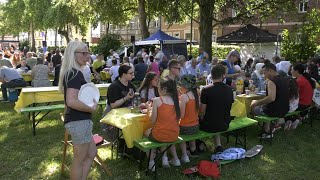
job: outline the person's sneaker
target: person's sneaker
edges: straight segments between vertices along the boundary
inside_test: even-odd
[[[292,124],[291,129],[296,129],[299,123],[300,123],[299,119],[296,119]]]
[[[289,121],[286,121],[284,128],[284,130],[289,130],[290,129],[292,125],[292,121],[291,120],[287,120]]]
[[[273,134],[265,133],[263,133],[260,138],[263,139],[271,139],[273,136]]]
[[[272,130],[272,133],[276,132],[277,130],[281,129],[281,125],[275,125]]]
[[[162,167],[170,167],[168,159],[168,157],[162,157]]]
[[[182,156],[181,158],[181,162],[184,163],[189,163],[190,161],[189,157],[186,155],[187,156]]]
[[[148,170],[149,169],[151,171],[155,171],[155,162],[154,161],[150,161],[149,164]]]
[[[179,159],[173,160],[174,159],[170,160],[170,164],[177,167],[177,166],[181,166],[180,160]]]
[[[224,151],[222,146],[217,146],[215,149],[214,154],[221,152],[223,152]]]
[[[194,157],[198,157],[200,154],[200,152],[196,149],[193,151],[190,150],[189,152],[189,156]]]

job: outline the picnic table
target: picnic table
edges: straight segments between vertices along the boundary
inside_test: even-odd
[[[33,104],[44,103],[56,102],[60,102],[64,101],[64,97],[62,93],[58,90],[58,86],[53,86],[55,87],[38,87],[22,88],[18,100],[15,105],[14,109],[18,112],[20,112],[22,108],[26,107]],[[102,96],[106,96],[107,94],[107,90],[110,84],[95,84],[97,88],[98,87],[100,91],[100,95]]]
[[[31,73],[22,73],[20,74],[26,82],[31,82],[32,80],[32,78]],[[49,73],[49,80],[54,80],[54,74],[53,73]]]
[[[109,124],[118,128],[122,130],[122,133],[125,141],[128,148],[132,148],[134,145],[134,140],[142,139],[144,131],[152,127],[152,123],[149,119],[148,115],[140,113],[135,112],[131,112],[131,109],[127,108],[117,108],[112,110],[111,110],[108,114],[99,121],[103,123]],[[240,101],[236,100],[235,101],[232,106],[231,111],[231,116],[240,117],[245,117],[246,115],[246,111],[245,107]]]

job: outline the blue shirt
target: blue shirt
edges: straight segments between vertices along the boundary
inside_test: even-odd
[[[197,77],[197,75],[196,68],[193,68],[191,64],[187,67],[187,73],[192,75],[196,77]]]
[[[207,71],[207,74],[210,74],[210,66],[207,64],[203,65],[202,63],[199,63],[196,68],[199,69],[199,72],[201,76],[203,75],[204,71]]]
[[[228,74],[234,74],[235,72],[233,67],[233,63],[231,63],[227,60],[224,60],[224,62],[226,62],[228,69]],[[226,78],[226,84],[231,85],[232,82],[232,78]]]
[[[146,64],[142,63],[139,63],[135,65],[135,79],[141,81],[143,80],[146,74],[148,67]]]

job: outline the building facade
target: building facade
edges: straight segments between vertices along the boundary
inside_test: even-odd
[[[101,24],[101,35],[107,34],[107,32],[113,34],[117,34],[121,35],[122,39],[124,42],[125,43],[130,43],[132,38],[134,37],[135,40],[142,40],[141,36],[139,19],[138,16],[137,16],[130,20],[128,24],[121,25],[107,24]],[[155,20],[151,20],[148,22],[147,23],[148,28],[149,26],[149,30],[150,34],[151,34],[155,33],[159,28],[160,30],[160,19],[158,18],[153,19]]]

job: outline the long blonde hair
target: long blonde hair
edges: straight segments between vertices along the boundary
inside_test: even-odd
[[[69,76],[70,76],[70,73],[74,73],[71,75],[71,79],[75,77],[80,70],[81,66],[77,63],[75,53],[76,51],[81,50],[88,46],[84,43],[79,41],[71,41],[67,46],[65,50],[64,55],[62,62],[61,67],[59,78],[59,91],[62,92],[64,91],[64,85],[63,83],[65,79],[66,84]],[[72,72],[74,71],[71,71],[73,68],[79,70],[75,73]]]

